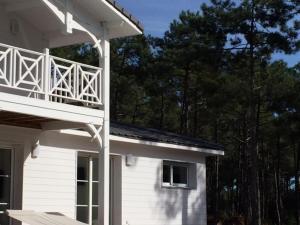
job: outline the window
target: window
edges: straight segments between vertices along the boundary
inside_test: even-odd
[[[189,185],[188,176],[189,178],[189,165],[185,163],[176,162],[168,161],[163,161],[163,176],[162,178],[163,186],[172,187],[188,187]]]
[[[97,224],[98,214],[98,184],[99,180],[98,175],[98,158],[91,156],[78,156],[77,163],[77,193],[76,216],[77,220],[90,225]]]

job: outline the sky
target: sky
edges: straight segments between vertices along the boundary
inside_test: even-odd
[[[173,20],[178,18],[179,13],[183,10],[188,10],[195,11],[199,10],[202,3],[208,3],[210,0],[116,0],[121,5],[143,24],[145,29],[145,34],[149,35],[162,37],[165,31],[168,31],[169,25]],[[289,56],[281,54],[274,54],[273,60],[277,60],[282,59],[286,61],[289,66],[293,66],[300,61],[300,51],[297,55],[289,55]]]

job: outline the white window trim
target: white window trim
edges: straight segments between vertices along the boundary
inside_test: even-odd
[[[91,154],[79,152],[77,152],[76,161],[76,195],[75,214],[75,218],[77,218],[77,207],[88,207],[88,224],[91,225],[92,225],[93,217],[92,218],[93,207],[99,207],[99,205],[93,205],[93,183],[99,183],[99,179],[98,177],[98,181],[94,181],[93,178],[93,159],[98,159],[98,156],[95,154]],[[78,182],[84,182],[89,184],[89,200],[88,205],[78,205],[77,202],[77,188]],[[85,157],[89,159],[89,179],[87,180],[78,180],[77,177],[78,161],[78,157]]]
[[[189,167],[188,163],[175,161],[163,160],[162,163],[162,174],[161,179],[162,183],[162,187],[171,188],[183,188],[188,189],[190,188],[189,173],[190,165]],[[173,167],[176,166],[177,166],[186,168],[187,174],[186,173],[187,178],[187,182],[186,184],[180,183],[174,183],[173,180]],[[170,168],[170,182],[163,182],[163,169],[164,171],[163,167],[164,165],[168,165]]]

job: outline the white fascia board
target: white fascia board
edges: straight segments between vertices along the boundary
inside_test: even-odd
[[[104,114],[102,110],[99,110],[65,104],[30,98],[17,95],[9,94],[0,92],[0,110],[17,113],[52,119],[72,122],[81,123],[87,124],[88,123],[96,125],[102,125],[103,121]]]
[[[136,35],[140,35],[143,34],[142,30],[139,29],[137,25],[136,25],[129,19],[113,6],[105,0],[101,0],[101,2],[111,9],[114,12],[125,22],[131,26],[136,32],[135,36]]]
[[[209,155],[216,155],[225,156],[224,151],[215,150],[209,149],[192,147],[180,145],[158,142],[146,141],[129,138],[122,137],[114,135],[110,135],[110,141],[115,141],[127,143],[138,144],[164,148],[182,150],[197,152],[202,153]],[[90,137],[91,136],[87,133],[89,132],[74,130],[63,130],[59,133],[74,135],[86,137]]]
[[[113,141],[123,142],[137,144],[147,145],[151,146],[158,147],[173,149],[190,151],[202,153],[209,155],[224,155],[224,151],[215,150],[211,149],[201,148],[186,146],[174,144],[165,143],[161,142],[157,142],[140,140],[130,138],[122,137],[114,135],[110,135],[110,140]]]

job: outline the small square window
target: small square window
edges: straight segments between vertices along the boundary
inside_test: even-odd
[[[189,165],[185,163],[176,162],[168,161],[163,161],[163,171],[162,178],[163,186],[174,187],[188,187],[189,183],[188,179],[189,175]]]

